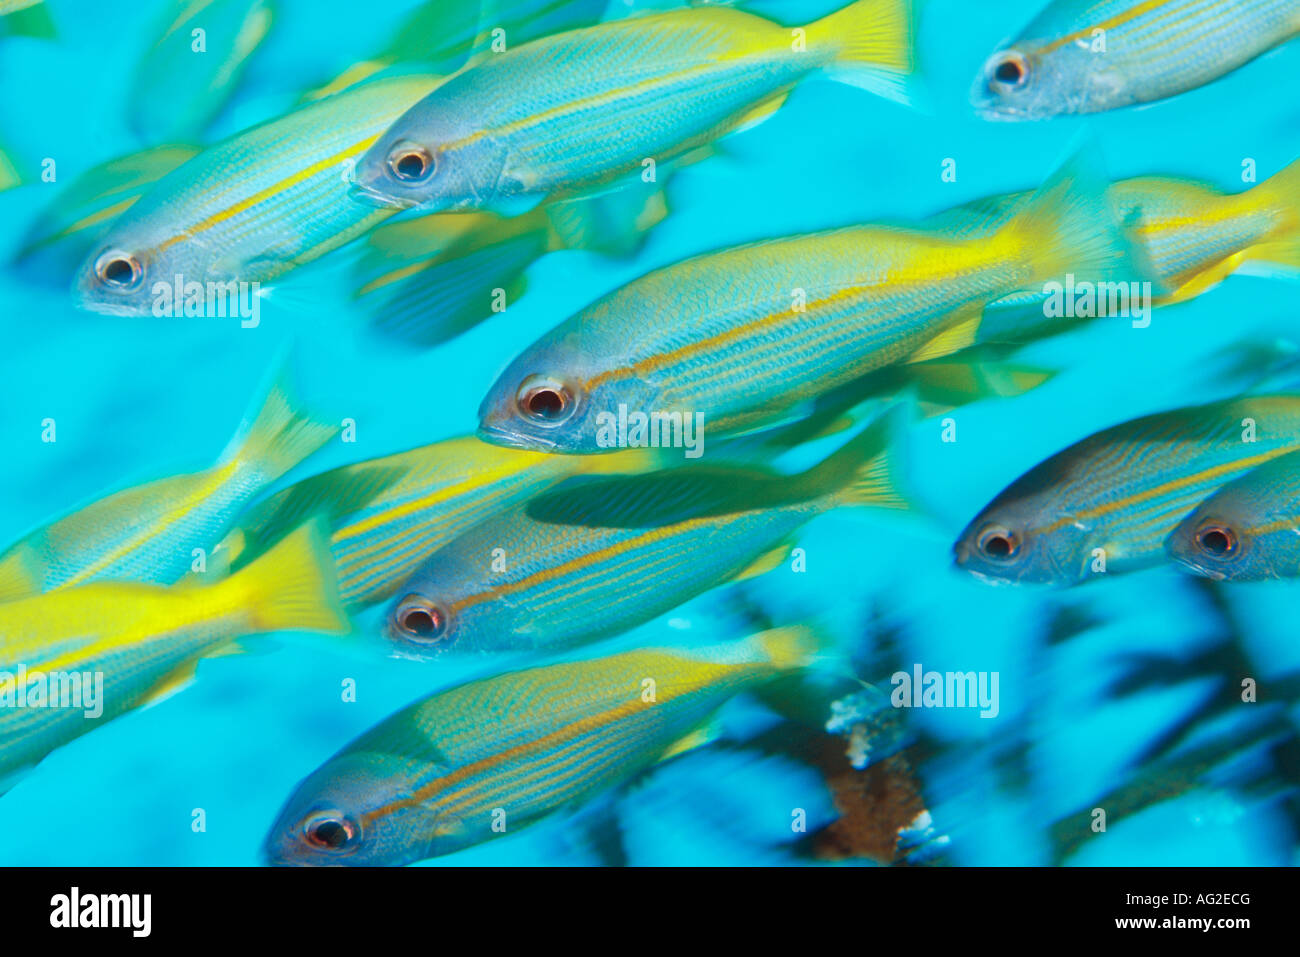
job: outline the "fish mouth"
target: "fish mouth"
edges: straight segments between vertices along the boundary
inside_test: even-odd
[[[78,305],[85,310],[99,314],[133,318],[150,315],[150,309],[142,304],[135,304],[98,299],[84,296],[78,298]]]
[[[408,209],[417,205],[416,201],[400,199],[373,187],[354,180],[348,191],[349,198],[361,204],[390,209]]]
[[[498,426],[482,424],[477,429],[477,437],[490,444],[528,451],[539,451],[556,452],[560,451],[557,443],[540,436],[535,436],[525,439],[514,432],[510,431]]]
[[[1214,581],[1224,581],[1227,577],[1225,573],[1198,563],[1193,559],[1186,557],[1173,557],[1173,563],[1183,570]]]

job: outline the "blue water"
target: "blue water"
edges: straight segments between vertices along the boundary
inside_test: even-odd
[[[1036,186],[1088,134],[1114,178],[1153,173],[1195,176],[1237,191],[1243,158],[1255,159],[1261,180],[1300,156],[1300,104],[1289,93],[1300,65],[1300,47],[1284,47],[1208,87],[1138,110],[1028,125],[982,123],[967,110],[966,94],[983,59],[1036,12],[1043,1],[930,0],[921,19],[921,52],[929,109],[915,112],[834,82],[807,82],[769,122],[726,140],[718,156],[680,172],[668,187],[672,213],[633,260],[613,261],[581,253],[553,253],[534,265],[524,299],[446,347],[419,352],[376,341],[348,308],[329,257],[293,282],[296,294],[270,298],[255,331],[217,320],[116,319],[78,311],[68,294],[11,271],[0,275],[4,336],[0,357],[0,540],[7,541],[109,490],[214,462],[281,356],[289,354],[301,401],[324,417],[357,421],[357,442],[332,444],[289,479],[471,431],[480,397],[513,353],[580,306],[656,266],[740,241],[862,221],[916,217],[986,195]],[[1149,329],[1102,321],[1032,347],[1021,358],[1062,371],[1045,386],[1018,398],[982,402],[957,410],[958,442],[941,443],[938,420],[921,421],[907,435],[911,480],[925,518],[845,510],[816,519],[801,535],[808,573],[774,572],[745,588],[775,614],[814,611],[847,636],[863,635],[873,614],[895,629],[898,661],[938,669],[999,672],[1001,713],[989,721],[968,710],[913,710],[905,719],[939,747],[919,773],[934,825],[953,864],[1036,864],[1052,861],[1051,824],[1068,813],[1080,820],[1110,790],[1132,778],[1144,749],[1234,690],[1240,676],[1210,669],[1122,696],[1111,689],[1143,657],[1186,662],[1224,638],[1225,628],[1178,572],[1162,568],[1065,592],[987,587],[951,569],[949,543],[974,513],[1024,469],[1094,430],[1141,414],[1232,393],[1241,383],[1204,374],[1232,343],[1295,337],[1296,285],[1239,275],[1192,302],[1158,311]],[[253,864],[266,829],[297,782],[352,737],[419,695],[506,662],[431,664],[387,658],[381,639],[278,636],[250,643],[250,653],[207,660],[185,692],[110,723],[58,750],[0,800],[0,864]],[[56,158],[59,180],[0,192],[0,256],[10,256],[27,225],[64,185],[93,165],[142,147],[123,122],[130,75],[166,5],[50,0],[59,39],[0,38],[0,140],[22,159]],[[761,863],[791,860],[790,808],[806,808],[813,829],[835,814],[819,776],[783,759],[714,748],[661,767],[612,806],[631,863]],[[1296,864],[1296,833],[1282,801],[1297,782],[1278,777],[1258,748],[1247,747],[1194,790],[1116,822],[1067,859],[1074,864]],[[276,25],[209,135],[212,139],[288,110],[301,92],[382,46],[412,3],[278,0]],[[1260,685],[1300,667],[1300,592],[1283,583],[1226,590],[1239,645]],[[493,843],[433,863],[593,863],[573,817],[563,815]],[[649,643],[688,643],[730,637],[723,593],[711,593],[590,653]],[[1300,709],[1264,695],[1212,724],[1246,723]],[[1064,604],[1088,619],[1084,632],[1067,642],[1048,644],[1050,622]],[[834,6],[773,0],[752,8],[795,24]],[[727,726],[741,739],[771,718],[740,701],[726,713]],[[41,442],[43,419],[57,420],[57,443]],[[346,678],[359,686],[355,704],[340,700]],[[940,180],[946,157],[957,161],[956,182]],[[205,812],[206,831],[191,828],[195,808]]]

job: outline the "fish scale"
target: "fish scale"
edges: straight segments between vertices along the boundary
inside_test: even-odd
[[[387,124],[441,81],[428,75],[378,78],[311,104],[206,149],[159,180],[111,226],[78,272],[78,287],[85,307],[114,313],[147,314],[152,310],[154,282],[172,283],[176,275],[197,282],[232,280],[263,283],[362,234],[392,214],[350,199],[346,171]],[[137,257],[145,271],[143,281],[133,290],[118,290],[99,280],[93,266],[105,250],[119,250]]]
[[[1000,493],[965,529],[955,545],[958,564],[983,577],[1015,581],[1073,583],[1089,577],[1095,549],[1105,551],[1107,574],[1149,567],[1163,560],[1165,540],[1184,517],[1212,491],[1272,459],[1300,447],[1300,396],[1277,395],[1242,398],[1143,417],[1099,432],[1041,463]],[[1014,535],[1019,549],[1010,556],[989,555],[978,544],[991,529],[1004,538]],[[1246,419],[1254,423],[1254,440],[1245,441]]]
[[[805,48],[797,49],[792,31],[762,18],[727,7],[696,7],[613,21],[536,40],[484,59],[456,76],[397,119],[357,166],[354,180],[375,204],[442,209],[491,208],[515,197],[565,193],[639,170],[643,159],[671,160],[729,131],[763,107],[776,104],[792,86],[814,72],[848,66],[860,85],[888,91],[910,64],[909,7],[906,0],[862,0],[807,28]],[[389,161],[416,145],[431,160],[424,175],[409,183],[394,172]]]
[[[815,644],[803,629],[783,629],[721,646],[684,651],[648,648],[588,661],[555,664],[474,681],[433,695],[399,711],[343,749],[299,786],[267,836],[266,851],[274,863],[400,864],[459,850],[503,833],[493,824],[504,817],[506,833],[632,778],[657,762],[733,696],[806,666]],[[306,838],[314,822],[323,818],[352,829],[348,841],[333,849],[315,846]],[[646,678],[654,692],[647,698]]]

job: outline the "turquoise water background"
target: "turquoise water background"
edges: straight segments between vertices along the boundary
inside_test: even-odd
[[[1034,124],[984,123],[966,106],[969,88],[984,59],[1034,15],[1043,1],[930,0],[920,19],[920,52],[928,109],[916,112],[832,81],[807,81],[768,123],[726,139],[719,156],[676,173],[668,188],[671,214],[635,258],[618,262],[583,253],[553,253],[532,266],[525,298],[449,345],[420,352],[373,338],[344,298],[346,251],[320,261],[271,294],[254,331],[227,320],[121,319],[77,310],[69,293],[12,270],[0,274],[0,540],[6,542],[90,499],[129,484],[212,464],[287,353],[301,402],[327,419],[355,419],[357,442],[330,444],[289,479],[472,431],[479,399],[515,352],[581,306],[654,267],[736,242],[863,221],[920,217],[958,203],[1039,184],[1087,135],[1109,175],[1186,174],[1238,191],[1243,158],[1254,159],[1261,181],[1300,156],[1299,45],[1281,48],[1212,85],[1145,108]],[[1037,864],[1051,860],[1050,825],[1064,815],[1081,815],[1132,773],[1135,756],[1218,698],[1235,694],[1236,676],[1207,671],[1124,697],[1109,692],[1137,656],[1190,660],[1224,637],[1224,625],[1185,576],[1165,567],[1064,592],[986,586],[952,569],[950,541],[993,495],[1039,460],[1099,428],[1148,412],[1231,394],[1242,386],[1215,358],[1237,343],[1296,338],[1296,284],[1237,275],[1195,301],[1157,311],[1149,329],[1105,320],[1026,349],[1022,358],[1062,372],[1028,395],[980,402],[955,411],[959,440],[943,444],[937,418],[916,423],[907,436],[910,482],[925,514],[908,518],[846,509],[815,520],[800,536],[809,571],[779,569],[744,587],[775,614],[813,611],[856,640],[874,614],[892,624],[904,667],[1000,672],[1001,715],[986,721],[970,710],[909,711],[907,720],[943,749],[920,773],[931,815],[952,864]],[[388,658],[370,614],[349,640],[286,635],[248,643],[251,653],[206,660],[185,692],[112,722],[58,750],[0,800],[0,864],[255,864],[264,834],[295,784],[351,738],[412,699],[453,681],[503,669],[506,660],[426,663]],[[162,15],[164,3],[51,2],[58,39],[0,38],[0,139],[25,161],[56,158],[59,180],[0,192],[0,257],[9,258],[33,217],[84,169],[145,146],[129,133],[124,114],[132,70]],[[612,806],[632,864],[776,863],[791,860],[790,808],[805,807],[815,828],[834,814],[821,781],[804,767],[738,750],[702,750],[661,768]],[[1249,750],[1214,782],[1115,823],[1069,859],[1074,864],[1297,864],[1295,817],[1287,811],[1296,783]],[[383,45],[413,3],[279,0],[272,30],[209,140],[287,111],[302,92]],[[1258,710],[1300,721],[1297,704],[1267,700],[1268,679],[1300,669],[1300,590],[1287,583],[1223,589],[1240,645],[1264,691]],[[571,817],[564,816],[433,864],[594,863]],[[646,644],[709,642],[733,636],[722,593],[714,592],[587,654]],[[773,0],[749,8],[797,24],[835,6]],[[1088,629],[1068,642],[1049,643],[1050,624],[1062,604],[1088,616]],[[752,705],[737,701],[726,721],[739,738],[771,719]],[[41,442],[43,419],[57,420],[57,443]],[[355,678],[359,700],[344,704],[339,688]],[[956,181],[941,181],[944,159],[956,160]],[[191,830],[193,809],[205,810],[206,832]]]

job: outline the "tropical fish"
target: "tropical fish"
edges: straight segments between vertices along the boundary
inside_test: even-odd
[[[1090,577],[1148,567],[1163,560],[1165,539],[1191,510],[1216,488],[1274,458],[1300,446],[1300,395],[1275,395],[1240,398],[1145,416],[1098,432],[1037,465],[996,497],[964,530],[954,546],[956,564],[980,577],[997,581],[1074,584]]]
[[[327,521],[342,601],[349,607],[362,606],[387,598],[435,551],[481,520],[520,502],[573,475],[624,471],[637,472],[656,460],[636,451],[599,459],[560,457],[490,446],[472,437],[450,439],[404,452],[330,470],[292,485],[252,508],[223,543],[233,557],[231,568],[239,568],[274,544],[283,534],[317,513]]]
[[[81,305],[95,311],[123,315],[150,315],[159,297],[154,284],[163,284],[170,298],[172,283],[267,282],[352,240],[392,214],[349,201],[344,176],[347,168],[400,112],[441,81],[428,75],[380,78],[313,103],[211,146],[161,179],[115,222],[79,270],[76,283]]]
[[[610,0],[460,0],[452,4],[444,0],[425,0],[402,23],[385,49],[362,61],[354,64],[325,86],[310,93],[311,99],[333,93],[400,64],[419,64],[436,73],[449,74],[462,67],[469,58],[493,50],[494,54],[544,36],[598,23]]]
[[[439,692],[402,709],[348,745],[300,784],[266,837],[265,854],[275,864],[401,865],[453,852],[517,830],[565,806],[576,806],[631,779],[661,761],[703,742],[702,730],[714,713],[732,697],[808,666],[817,646],[804,629],[788,628],[761,633],[744,640],[697,650],[649,649],[507,673]]]
[[[1149,305],[1167,305],[1196,298],[1236,271],[1288,275],[1300,270],[1300,161],[1295,162],[1265,181],[1245,191],[1229,195],[1215,186],[1182,178],[1147,176],[1118,181],[1109,186],[1108,197],[1115,220],[1124,224],[1157,286],[1165,291],[1154,291]],[[980,342],[997,338],[1023,341],[1036,332],[1060,332],[1061,318],[1044,315],[1042,291],[1019,293],[989,305],[979,333]],[[926,221],[928,226],[952,230],[961,236],[988,235],[1007,223],[1032,195],[1029,191],[987,198],[937,214]],[[1094,315],[1107,315],[1108,299],[1102,295],[1090,311]]]
[[[616,21],[547,37],[480,60],[407,111],[367,152],[353,173],[360,197],[380,205],[455,210],[505,205],[509,209],[550,194],[592,186],[644,168],[645,160],[661,164],[774,112],[797,82],[819,71],[896,99],[904,99],[904,78],[911,68],[911,16],[908,0],[861,0],[801,30],[791,31],[759,17],[726,7],[698,7]]]
[[[159,179],[198,153],[199,147],[180,144],[156,147],[109,161],[87,171],[58,193],[27,229],[23,244],[13,261],[26,278],[39,278],[64,289],[70,285],[76,270],[113,220],[127,210]]]
[[[993,236],[968,239],[933,230],[867,226],[753,244],[698,257],[652,272],[581,310],[524,350],[498,379],[480,405],[480,435],[490,442],[566,453],[594,453],[603,449],[601,426],[622,409],[701,416],[713,436],[744,431],[796,414],[800,405],[882,367],[906,361],[917,362],[953,353],[974,343],[985,305],[1021,289],[1041,290],[1045,282],[1071,273],[1083,278],[1145,279],[1130,265],[1127,242],[1106,211],[1100,186],[1077,160],[1068,164]]]
[[[771,569],[785,559],[791,537],[811,519],[839,505],[904,506],[890,447],[898,416],[891,413],[873,423],[818,465],[794,477],[743,466],[686,466],[635,476],[584,478],[560,486],[482,522],[431,555],[388,610],[388,632],[399,651],[414,656],[567,647],[617,633],[647,621],[716,586]]]
[[[340,610],[318,530],[307,525],[242,572],[213,584],[186,584],[169,587],[134,583],[94,583],[0,604],[0,778],[9,777],[40,760],[53,749],[115,717],[173,691],[188,678],[198,659],[243,636],[286,630],[345,634],[350,626]]]
[[[1198,574],[1220,580],[1243,581],[1300,578],[1300,452],[1292,452],[1270,460],[1219,488],[1205,499],[1170,534],[1165,544],[1168,556]]]
[[[217,465],[201,472],[168,477],[112,493],[32,532],[0,554],[0,599],[21,596],[26,585],[43,592],[93,581],[111,580],[171,584],[192,570],[196,549],[213,550],[246,504],[330,440],[339,430],[296,412],[279,383],[271,391],[257,417],[233,439]]]
[[[545,253],[562,249],[583,249],[615,255],[630,255],[638,248],[646,232],[667,216],[667,208],[661,186],[645,186],[638,181],[635,186],[597,196],[547,204],[510,219],[491,212],[431,215],[384,225],[367,236],[355,270],[358,286],[355,295],[371,315],[373,327],[388,337],[429,346],[448,341],[521,298],[526,286],[524,270]]]
[[[128,102],[129,123],[136,134],[151,143],[190,140],[199,137],[227,101],[238,82],[249,57],[263,41],[271,25],[272,11],[269,0],[189,0],[172,4],[162,33],[138,64]]]
[[[972,91],[972,102],[986,118],[1020,120],[1098,112],[1167,98],[1209,83],[1245,64],[1300,32],[1300,3],[1295,0],[1054,0],[1013,40],[988,59]]]

